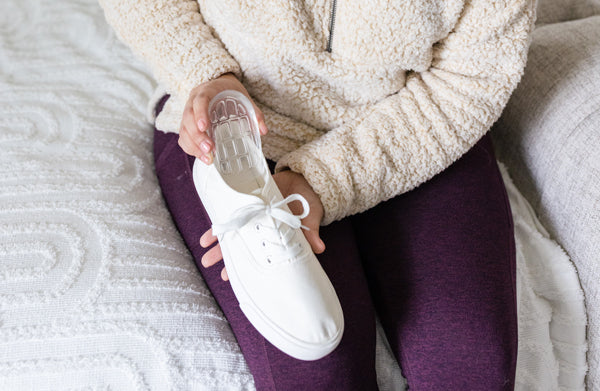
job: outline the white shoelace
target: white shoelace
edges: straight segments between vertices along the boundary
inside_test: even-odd
[[[271,263],[271,258],[278,259],[286,255],[296,256],[302,251],[302,247],[298,244],[293,246],[289,246],[289,241],[294,234],[294,230],[300,228],[309,229],[301,224],[301,219],[305,218],[309,214],[310,208],[307,200],[299,194],[293,194],[280,201],[268,203],[257,203],[248,205],[237,210],[232,213],[232,217],[229,222],[220,224],[212,224],[213,235],[218,236],[230,231],[236,230],[248,224],[252,219],[266,215],[271,217],[275,220],[288,226],[285,228],[280,224],[281,230],[277,226],[271,227],[258,224],[256,226],[257,231],[261,228],[272,231],[269,236],[276,235],[281,238],[283,244],[283,248],[276,242],[265,240],[262,243],[263,247],[269,246],[276,252],[267,257],[267,261]],[[293,201],[300,201],[303,208],[303,213],[299,215],[295,215],[282,208]]]

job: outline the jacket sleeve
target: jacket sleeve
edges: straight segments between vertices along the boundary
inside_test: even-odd
[[[535,16],[535,0],[466,0],[463,10],[453,30],[433,47],[433,58],[430,68],[423,72],[410,72],[402,89],[368,108],[360,117],[331,130],[321,137],[284,156],[278,161],[277,170],[289,169],[303,174],[322,200],[326,212],[322,225],[368,209],[385,200],[412,189],[442,171],[466,152],[487,132],[500,115],[523,73]]]
[[[168,93],[187,98],[191,90],[197,85],[231,71],[240,77],[240,69],[238,64],[229,54],[220,41],[215,38],[203,20],[196,0],[98,0],[104,11],[106,19],[121,40],[130,47],[135,54],[148,64],[156,79],[166,88]]]

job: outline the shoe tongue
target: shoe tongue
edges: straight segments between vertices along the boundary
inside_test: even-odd
[[[220,194],[222,202],[213,202],[211,205],[214,213],[215,219],[213,223],[218,224],[226,223],[235,212],[240,209],[249,205],[261,205],[265,203],[260,195],[261,193],[261,189],[257,189],[248,194],[239,192],[231,188],[223,179],[213,164],[209,168],[207,174],[209,175],[208,182],[210,186],[214,186],[215,194]]]

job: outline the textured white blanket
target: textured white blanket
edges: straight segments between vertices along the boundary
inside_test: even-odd
[[[149,73],[112,34],[94,0],[2,0],[0,19],[0,390],[113,389],[187,390],[254,389],[253,381],[229,327],[203,283],[164,206],[152,165],[152,128],[145,120],[144,110],[155,85]],[[576,271],[563,251],[551,241],[504,171],[514,215],[518,253],[519,347],[517,390],[582,389],[586,366],[585,309]],[[401,390],[405,384],[383,338],[378,338],[378,379],[382,390]]]

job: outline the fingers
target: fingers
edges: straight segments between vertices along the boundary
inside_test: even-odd
[[[217,241],[218,238],[212,234],[212,228],[211,228],[205,232],[201,237],[199,241],[199,243],[202,247],[206,248],[210,246]]]
[[[184,151],[189,154],[197,157],[207,164],[212,162],[212,152],[214,144],[206,132],[209,124],[208,115],[208,104],[210,97],[203,93],[192,96],[186,104],[182,118],[180,133],[179,144]]]
[[[208,267],[212,266],[222,260],[222,254],[220,246],[218,245],[209,250],[202,256],[201,263],[204,267]],[[205,248],[209,247],[217,241],[217,237],[212,234],[212,227],[202,235],[199,241],[200,245]]]
[[[199,158],[206,164],[211,164],[213,159],[212,157],[212,153],[204,153],[202,149],[192,137],[193,137],[190,133],[186,128],[181,128],[179,136],[178,143],[182,150],[188,154],[195,156]],[[208,142],[211,142],[209,138]]]
[[[210,123],[210,119],[208,117],[208,109],[210,101],[213,97],[205,93],[201,93],[194,96],[192,100],[192,105],[194,116],[195,125],[201,132],[205,132],[208,128],[208,124]]]
[[[268,129],[265,120],[264,116],[262,112],[257,106],[257,105],[253,103],[254,108],[258,124],[259,130],[260,135],[265,135],[268,133]]]
[[[208,109],[210,101],[214,96],[205,93],[201,93],[193,97],[192,104],[194,116],[194,124],[198,130],[197,136],[197,141],[203,153],[207,154],[211,152],[214,145],[207,133],[208,127],[209,129],[210,120],[208,116]]]
[[[201,260],[202,265],[207,268],[213,266],[221,261],[223,257],[222,254],[221,249],[219,245],[217,245],[205,253]],[[221,272],[221,277],[223,281],[228,281],[228,277],[227,272],[224,267]]]
[[[220,246],[217,244],[216,246],[206,252],[201,259],[201,264],[207,268],[213,266],[218,263],[223,259],[222,252]],[[217,241],[217,237],[212,235],[212,227],[202,235],[199,241],[200,245],[205,248],[208,247]],[[224,281],[228,281],[228,276],[225,268],[223,268],[221,272],[221,277]]]
[[[202,256],[201,261],[202,266],[206,268],[213,266],[217,263],[221,261],[223,257],[220,246],[218,245],[209,250]]]

